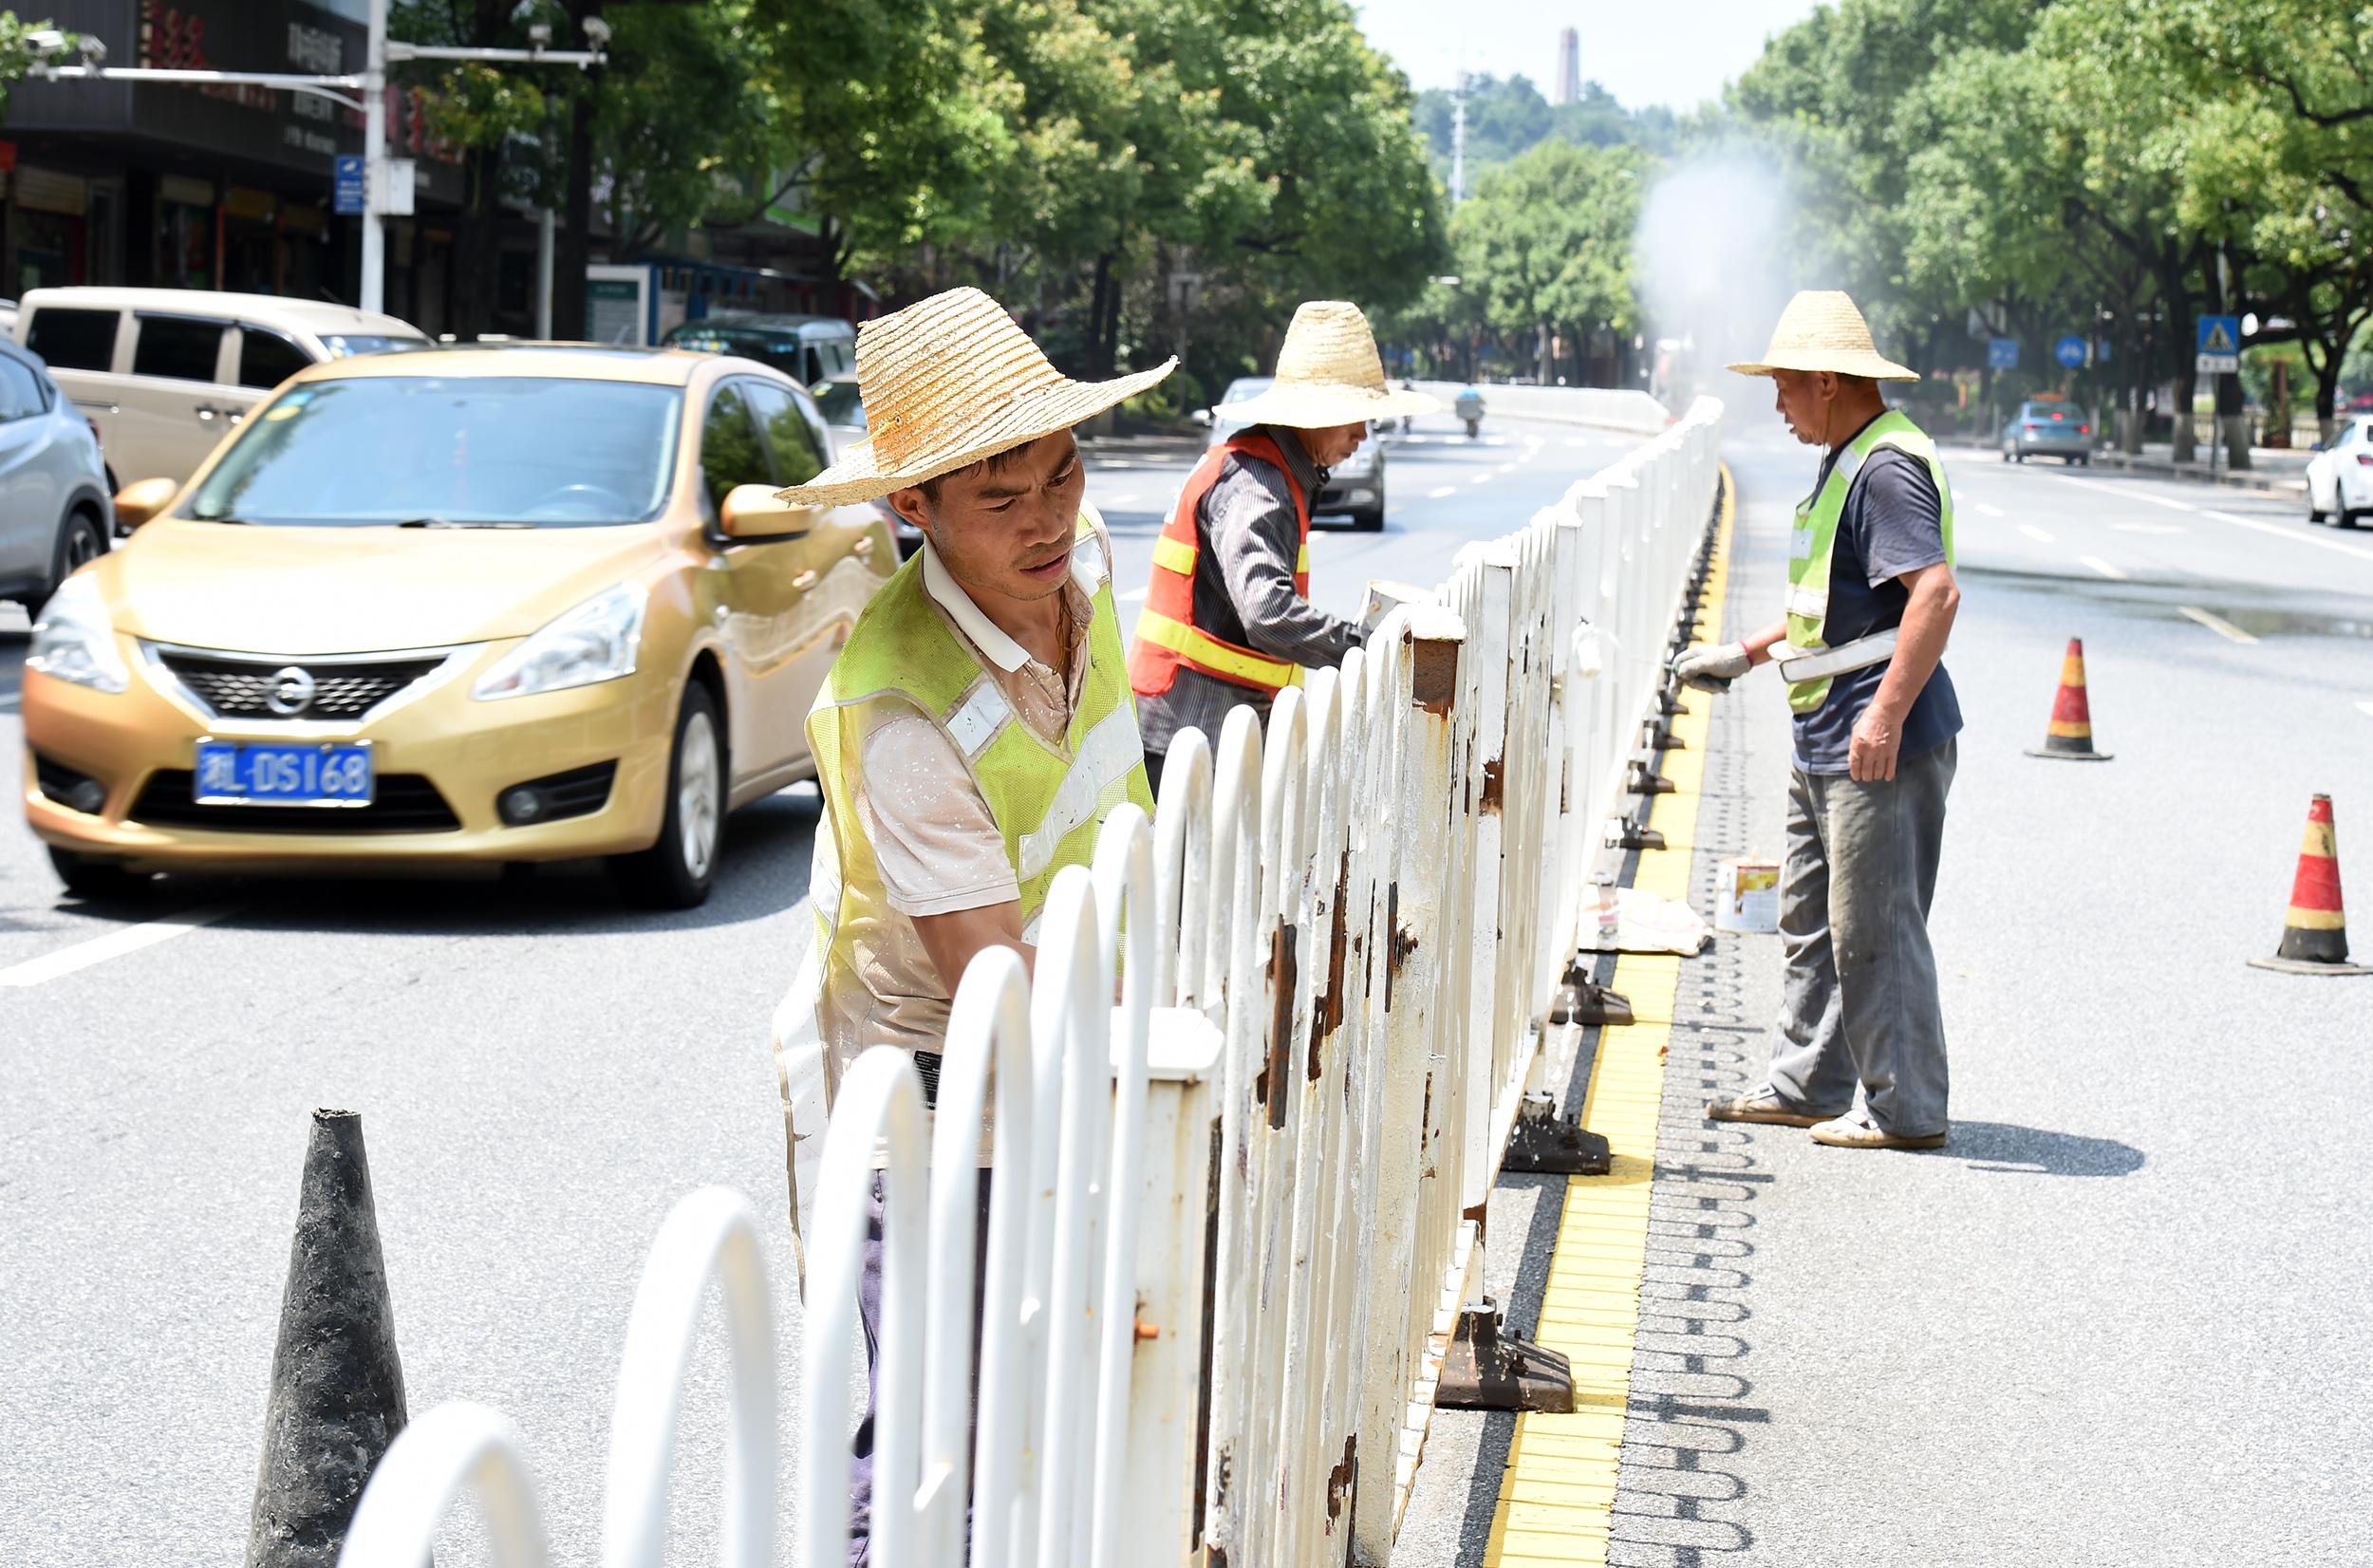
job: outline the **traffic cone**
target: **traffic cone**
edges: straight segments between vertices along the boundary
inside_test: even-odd
[[[2065,656],[2063,672],[2045,745],[2039,749],[2027,749],[2027,756],[2067,760],[2109,760],[2111,756],[2093,748],[2081,638],[2070,638]]]
[[[2283,933],[2275,957],[2249,959],[2250,965],[2288,973],[2330,975],[2365,975],[2373,968],[2349,962],[2337,858],[2334,818],[2329,795],[2317,793],[2312,797]]]
[[[275,1348],[247,1555],[247,1568],[334,1568],[368,1475],[406,1423],[404,1391],[359,1115],[348,1111],[314,1111]]]

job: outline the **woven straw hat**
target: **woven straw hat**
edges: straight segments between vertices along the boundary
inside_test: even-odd
[[[1262,423],[1300,429],[1317,429],[1435,411],[1439,404],[1430,395],[1392,389],[1386,382],[1373,332],[1358,307],[1343,301],[1308,301],[1298,307],[1280,352],[1273,385],[1252,398],[1225,407],[1230,423]]]
[[[1177,362],[1106,382],[1088,383],[1063,377],[1000,305],[977,289],[960,287],[861,326],[856,345],[856,372],[870,434],[811,482],[777,492],[777,498],[797,506],[837,506],[877,498],[1069,428],[1161,382]]]
[[[1779,370],[1808,372],[1825,371],[1886,381],[1918,381],[1919,374],[1878,355],[1865,320],[1847,293],[1836,290],[1802,290],[1795,295],[1784,309],[1762,362],[1729,364],[1728,369],[1747,375],[1769,375]]]

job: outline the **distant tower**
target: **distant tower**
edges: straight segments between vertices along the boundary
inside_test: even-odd
[[[1579,33],[1577,28],[1568,27],[1560,30],[1559,42],[1559,58],[1554,103],[1560,105],[1577,103],[1580,96],[1580,80],[1579,57]]]

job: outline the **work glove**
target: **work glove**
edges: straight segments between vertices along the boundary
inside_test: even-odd
[[[1727,691],[1730,681],[1747,673],[1751,663],[1743,644],[1731,643],[1720,645],[1693,647],[1674,660],[1672,666],[1672,673],[1685,684],[1696,690],[1718,694]]]

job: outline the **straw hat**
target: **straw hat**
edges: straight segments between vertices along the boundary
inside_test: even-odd
[[[1864,318],[1846,292],[1835,290],[1801,290],[1791,299],[1778,323],[1763,362],[1729,364],[1729,370],[1748,375],[1770,375],[1779,370],[1809,372],[1825,371],[1886,381],[1918,381],[1919,374],[1878,355]]]
[[[1251,399],[1226,405],[1230,423],[1262,423],[1302,429],[1317,429],[1435,411],[1439,404],[1432,397],[1411,391],[1396,391],[1388,386],[1370,325],[1356,305],[1340,301],[1308,301],[1298,308],[1279,355],[1273,385]]]
[[[779,499],[795,505],[834,506],[879,498],[1068,428],[1161,382],[1176,364],[1173,359],[1149,370],[1095,383],[1075,382],[1058,372],[1003,308],[977,289],[959,287],[861,326],[856,344],[856,372],[870,434],[813,480],[776,493]]]

